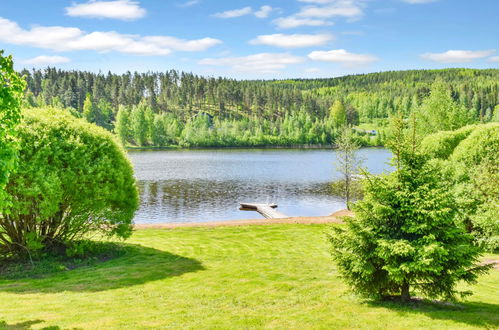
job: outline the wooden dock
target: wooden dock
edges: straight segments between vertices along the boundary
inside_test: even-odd
[[[241,210],[247,210],[256,211],[258,212],[266,218],[269,219],[279,219],[288,218],[290,217],[276,210],[277,206],[277,204],[269,204],[247,203],[240,203],[241,207]]]

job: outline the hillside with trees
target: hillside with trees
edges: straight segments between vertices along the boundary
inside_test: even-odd
[[[431,113],[432,108],[444,105],[448,115],[453,118],[455,113],[461,114],[457,123],[451,123],[450,130],[472,123],[495,121],[499,120],[499,70],[493,69],[484,70],[462,69],[395,71],[326,79],[254,81],[241,81],[223,78],[205,77],[173,70],[161,73],[142,73],[108,74],[74,71],[63,71],[53,68],[43,70],[23,71],[28,84],[25,103],[28,107],[52,106],[68,108],[76,115],[109,130],[117,132],[124,143],[130,146],[238,146],[328,144],[334,143],[339,128],[346,123],[354,126],[359,125],[376,129],[375,134],[369,135],[362,129],[357,130],[357,138],[362,145],[382,145],[384,138],[383,129],[389,116],[399,112],[407,116],[413,110],[425,107]],[[433,88],[437,89],[433,99],[425,103]],[[441,130],[435,126],[434,131]]]

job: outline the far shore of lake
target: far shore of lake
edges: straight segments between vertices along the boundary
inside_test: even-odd
[[[323,145],[319,144],[317,145],[273,145],[251,146],[215,146],[193,147],[183,147],[174,145],[166,147],[158,147],[150,146],[144,147],[130,146],[126,146],[125,149],[129,151],[162,151],[173,150],[177,151],[186,150],[202,150],[225,149],[229,150],[232,149],[236,149],[245,150],[252,149],[256,150],[261,149],[321,149],[332,150],[336,149],[336,145]],[[370,148],[379,149],[384,149],[384,146],[365,146],[361,149],[372,149]]]

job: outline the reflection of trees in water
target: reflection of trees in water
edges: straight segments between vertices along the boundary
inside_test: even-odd
[[[166,181],[139,181],[138,183],[141,194],[141,213],[148,214],[157,214],[161,212],[161,219],[179,219],[196,217],[200,218],[207,214],[217,214],[222,210],[237,210],[240,202],[275,202],[291,198],[296,198],[314,195],[319,196],[330,195],[330,183],[314,183],[310,184],[281,182],[243,182],[232,180],[222,181],[200,180],[168,180]]]

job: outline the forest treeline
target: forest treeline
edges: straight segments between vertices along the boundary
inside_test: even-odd
[[[72,113],[119,134],[125,144],[137,146],[238,146],[316,144],[329,144],[334,142],[338,127],[346,123],[353,125],[369,123],[377,128],[385,123],[385,119],[397,112],[408,114],[421,106],[430,93],[436,80],[443,85],[454,103],[467,111],[469,123],[491,121],[499,115],[499,69],[480,70],[469,69],[421,70],[386,72],[326,79],[245,81],[223,78],[205,77],[173,70],[160,73],[143,73],[107,74],[78,71],[64,71],[52,68],[42,70],[22,71],[27,81],[26,106],[36,107],[49,105],[71,109]],[[379,145],[383,143],[383,133],[378,130],[377,135],[371,135],[359,130],[357,136],[362,145]]]

